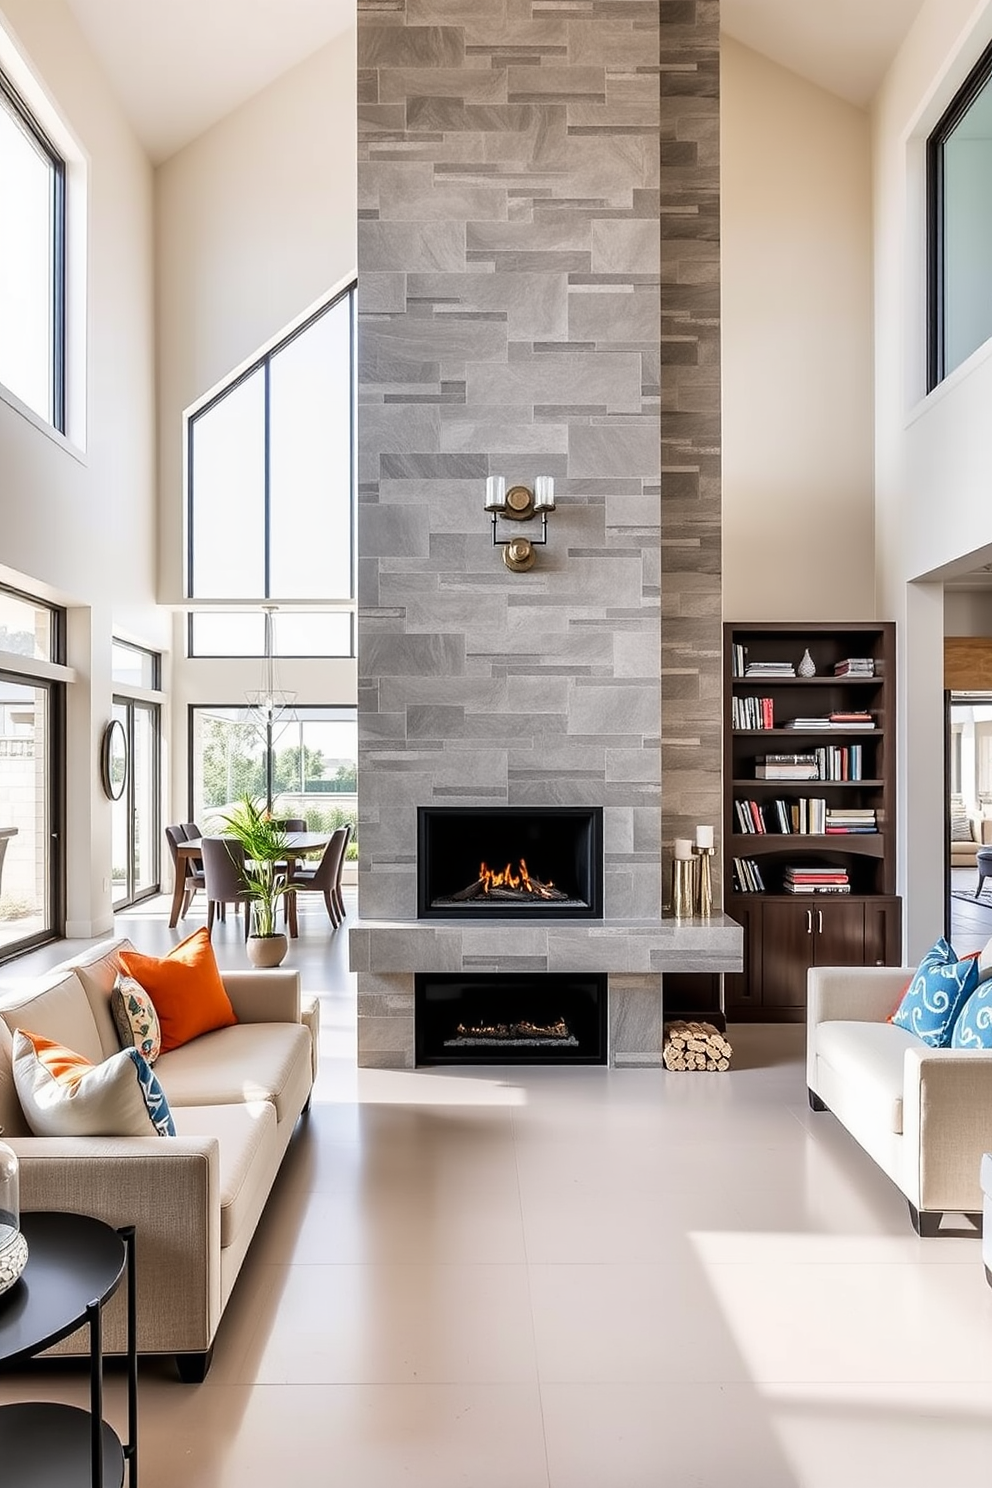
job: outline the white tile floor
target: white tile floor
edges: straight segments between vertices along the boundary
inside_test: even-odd
[[[321,1074],[310,1119],[298,1130],[218,1337],[214,1366],[203,1387],[181,1386],[163,1361],[141,1367],[141,1488],[329,1488],[857,1488],[979,1488],[992,1462],[992,1301],[975,1239],[916,1239],[902,1198],[831,1117],[807,1109],[797,1028],[732,1029],[738,1056],[725,1076],[594,1070],[356,1071],[353,996],[343,939],[311,908],[290,957],[324,999]],[[61,1368],[0,1380],[0,1398],[84,1398],[84,1376]],[[150,951],[175,939],[156,904],[133,916],[127,932]],[[240,929],[230,923],[216,932],[220,959],[241,965]],[[122,1383],[112,1376],[110,1413],[121,1425]],[[32,969],[22,962],[6,969],[5,981]]]

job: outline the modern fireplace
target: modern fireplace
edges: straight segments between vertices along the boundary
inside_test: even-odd
[[[449,918],[466,914],[505,917],[529,917],[535,913],[574,918],[603,918],[603,816],[601,807],[488,808],[422,807],[418,809],[418,918]]]
[[[481,1063],[602,1064],[607,1061],[607,976],[602,974],[418,974],[415,979],[415,1057],[417,1065]]]

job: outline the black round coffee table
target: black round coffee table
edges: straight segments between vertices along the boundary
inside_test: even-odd
[[[29,1402],[0,1407],[0,1482],[10,1488],[122,1488],[125,1458],[130,1462],[130,1488],[136,1488],[136,1354],[134,1330],[133,1229],[120,1232],[89,1216],[51,1212],[22,1214],[21,1228],[28,1245],[28,1261],[20,1280],[0,1298],[0,1367],[26,1361],[87,1324],[90,1334],[90,1411],[58,1403]],[[128,1445],[123,1445],[111,1427],[102,1420],[102,1307],[116,1292],[126,1271],[128,1275]]]

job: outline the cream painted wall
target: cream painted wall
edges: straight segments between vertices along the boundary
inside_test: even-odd
[[[1,21],[78,147],[85,174],[85,203],[72,197],[78,246],[85,249],[85,429],[73,431],[86,450],[75,450],[48,434],[6,402],[0,402],[1,579],[69,606],[68,659],[79,679],[68,687],[67,931],[71,935],[95,935],[112,926],[109,885],[111,854],[111,809],[98,784],[99,740],[110,711],[110,640],[115,627],[153,647],[167,643],[167,617],[155,608],[155,555],[152,236],[152,173],[69,9],[61,0],[2,0]]]
[[[160,597],[164,604],[179,605],[183,595],[183,414],[316,303],[354,277],[356,262],[357,61],[354,29],[285,74],[160,167],[155,176],[158,358]],[[175,723],[172,777],[173,817],[184,818],[187,807],[188,773],[186,715],[189,702],[241,703],[245,690],[259,686],[257,662],[190,660],[183,655],[183,624],[177,616],[172,698]],[[281,683],[298,691],[300,703],[354,704],[358,695],[355,662],[298,661],[280,664]]]
[[[724,35],[721,41],[723,484],[724,615],[731,620],[833,620],[874,618],[873,519],[870,127],[868,115]]]
[[[992,637],[992,592],[944,591],[944,636]]]
[[[904,895],[910,961],[926,948],[943,925],[943,811],[942,638],[946,625],[940,570],[951,564],[960,570],[988,560],[992,520],[989,480],[992,434],[988,411],[992,397],[992,345],[986,344],[929,397],[925,396],[925,236],[924,149],[926,137],[992,36],[992,0],[927,0],[877,95],[872,109],[875,258],[876,427],[876,540],[880,613],[899,622],[899,751],[900,887]]]

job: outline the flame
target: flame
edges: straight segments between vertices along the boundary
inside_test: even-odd
[[[502,871],[491,870],[484,861],[480,864],[479,878],[483,885],[483,892],[488,895],[493,888],[503,887],[515,890],[521,890],[541,898],[550,898],[554,897],[546,891],[554,887],[552,881],[545,884],[535,884],[530,878],[525,860],[521,858],[515,873],[508,862]]]

